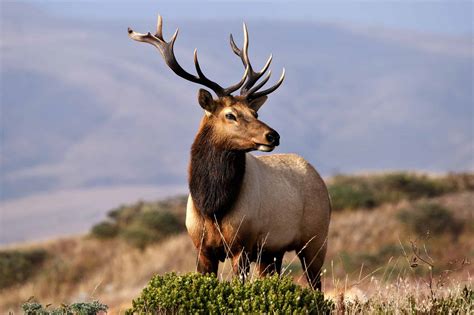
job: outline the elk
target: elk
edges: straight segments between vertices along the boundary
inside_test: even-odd
[[[267,99],[268,95],[277,89],[283,82],[285,75],[284,69],[277,83],[271,87],[261,90],[270,78],[271,71],[258,83],[269,67],[272,60],[270,56],[261,71],[255,72],[248,57],[248,33],[245,22],[243,26],[244,38],[242,49],[238,48],[230,34],[230,43],[232,50],[241,60],[245,68],[243,77],[235,84],[225,88],[205,76],[198,61],[197,50],[194,51],[194,60],[197,76],[188,72],[181,67],[174,55],[174,44],[177,37],[178,29],[168,43],[164,40],[162,30],[162,19],[159,15],[156,33],[140,34],[128,28],[129,37],[134,40],[151,44],[158,49],[169,68],[177,75],[189,81],[203,85],[216,93],[215,99],[208,90],[200,89],[198,93],[198,103],[205,111],[192,147],[189,168],[189,194],[186,212],[186,224],[187,230],[198,252],[197,263],[197,272],[217,274],[219,261],[231,258],[234,273],[244,278],[248,275],[250,262],[255,262],[258,273],[262,276],[273,273],[281,273],[283,254],[289,251],[296,251],[312,288],[321,290],[320,271],[326,255],[328,229],[331,213],[330,199],[324,182],[316,170],[300,156],[293,154],[277,154],[256,157],[248,152],[256,150],[270,153],[280,142],[280,135],[258,118],[258,111]],[[240,89],[240,96],[231,94]]]

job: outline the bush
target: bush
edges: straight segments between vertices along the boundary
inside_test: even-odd
[[[100,301],[87,302],[75,303],[71,305],[67,305],[63,304],[58,308],[51,308],[49,304],[45,307],[41,304],[35,301],[29,301],[21,305],[25,315],[71,315],[75,314],[84,315],[95,315],[100,312],[107,312],[108,306],[99,302]]]
[[[423,175],[400,172],[395,172],[388,174],[365,176],[356,176],[338,175],[334,177],[328,186],[329,193],[330,193],[334,210],[362,208],[373,208],[388,202],[397,202],[404,199],[411,200],[435,197],[450,192],[468,190],[474,190],[474,174],[450,174],[443,177],[433,178]]]
[[[345,182],[347,183],[335,183],[329,186],[328,188],[332,203],[332,208],[335,210],[339,210],[347,208],[351,209],[360,208],[373,208],[376,204],[375,198],[371,190],[363,185],[359,185]]]
[[[91,231],[92,235],[98,238],[103,239],[113,238],[117,235],[119,231],[118,226],[114,224],[111,222],[101,222],[100,224],[94,225]]]
[[[449,173],[443,180],[448,188],[452,191],[470,191],[474,190],[474,173]]]
[[[323,293],[295,285],[290,277],[281,278],[274,276],[243,283],[238,280],[220,282],[214,275],[187,274],[180,276],[173,273],[162,276],[158,275],[152,278],[139,297],[132,302],[132,308],[128,310],[126,314],[232,314],[255,313],[279,313],[288,314],[293,313],[328,314],[333,306],[332,302],[324,299]]]
[[[139,213],[130,225],[122,227],[121,231],[119,233],[122,238],[132,245],[141,249],[143,249],[148,245],[152,243],[158,242],[169,236],[183,231],[184,227],[173,214],[167,212],[151,211]]]
[[[32,250],[6,250],[0,251],[0,290],[7,288],[13,285],[22,283],[34,275],[40,268],[48,256],[48,251],[41,249],[36,249]]]
[[[445,183],[438,179],[431,179],[426,176],[406,173],[393,173],[382,176],[379,180],[378,186],[386,195],[394,194],[394,199],[400,199],[404,197],[411,200],[423,197],[434,197],[440,195],[449,191],[449,190]],[[387,199],[390,199],[387,195]]]
[[[157,231],[160,235],[165,236],[169,235],[174,234],[183,230],[183,224],[172,214],[168,212],[149,211],[143,213],[138,216],[137,220],[139,224],[149,229]]]
[[[185,229],[184,224],[185,203],[186,201],[184,197],[178,197],[158,202],[150,203],[141,202],[128,206],[122,206],[109,212],[107,221],[102,222],[94,226],[91,231],[92,236],[102,239],[113,238],[118,236],[125,240],[131,245],[142,249],[151,243],[158,242],[171,235],[181,232]]]
[[[156,242],[160,240],[159,234],[155,233],[149,229],[143,227],[138,225],[134,225],[136,226],[132,226],[124,228],[120,235],[122,239],[123,239],[128,243],[133,246],[138,248],[143,249],[148,245],[152,243]]]
[[[434,235],[438,235],[446,233],[449,233],[456,237],[462,232],[463,224],[460,220],[456,219],[449,210],[435,203],[422,202],[415,205],[414,208],[405,209],[399,212],[398,219],[419,236],[424,236],[428,234]]]

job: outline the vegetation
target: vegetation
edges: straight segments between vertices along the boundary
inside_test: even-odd
[[[4,250],[0,251],[0,290],[7,288],[13,285],[22,283],[26,281],[34,275],[48,257],[48,253],[42,249],[35,249],[31,250]]]
[[[399,257],[403,255],[403,251],[399,244],[389,244],[380,246],[377,251],[373,252],[362,252],[356,253],[344,251],[340,253],[340,258],[344,268],[345,272],[355,272],[361,269],[362,264],[366,270],[375,270],[381,266],[385,266],[390,259]],[[392,275],[395,276],[396,274]]]
[[[411,208],[403,209],[398,215],[399,220],[403,223],[408,226],[408,228],[419,236],[433,235],[435,236],[447,233],[451,234],[457,239],[463,228],[463,222],[453,216],[453,214],[446,208],[438,204],[430,202],[420,202],[422,203],[417,203]]]
[[[333,305],[330,300],[325,300],[322,293],[307,288],[303,288],[293,283],[292,278],[274,276],[243,283],[237,279],[230,281],[219,281],[215,276],[195,274],[178,275],[172,273],[162,276],[158,275],[152,278],[148,285],[142,292],[141,296],[133,301],[133,306],[127,314],[154,314],[158,313],[165,314],[233,314],[256,313],[283,313],[287,314],[296,313],[325,314],[330,312]]]
[[[219,281],[215,276],[194,274],[178,275],[170,273],[162,276],[156,275],[143,290],[140,296],[132,302],[132,308],[127,310],[126,314],[239,314],[272,313],[295,314],[443,314],[470,314],[474,307],[474,292],[471,287],[466,286],[449,290],[447,294],[420,294],[420,290],[401,293],[403,286],[398,285],[389,287],[382,283],[384,289],[379,288],[378,293],[368,299],[344,299],[344,292],[336,299],[325,299],[322,293],[296,285],[291,277],[285,276],[281,277],[273,276],[262,279],[254,279],[244,283],[236,279],[229,281]]]
[[[403,200],[413,200],[425,197],[430,198],[457,191],[474,190],[474,174],[463,173],[457,174],[451,174],[441,177],[429,177],[425,175],[420,175],[412,173],[396,172],[386,174],[366,176],[361,175],[357,176],[339,175],[333,177],[328,186],[331,197],[334,210],[365,208],[373,208],[385,203],[396,202]]]
[[[109,212],[107,220],[92,227],[91,234],[100,239],[109,239],[119,237],[135,247],[143,249],[148,245],[161,241],[171,235],[179,233],[184,230],[184,219],[183,215],[185,206],[185,200],[182,196],[177,198],[153,203],[139,202],[135,204],[126,206],[122,206]]]
[[[101,312],[107,312],[108,306],[97,301],[90,302],[76,303],[69,305],[64,304],[57,308],[51,307],[51,305],[49,304],[45,306],[35,301],[29,301],[21,305],[25,315],[72,315],[76,314],[81,315],[95,315]]]
[[[415,297],[411,295],[396,299],[396,298],[382,300],[375,298],[364,302],[358,301],[351,301],[338,305],[338,309],[350,314],[472,314],[474,306],[474,291],[466,286],[462,290],[458,290],[443,297],[428,299],[423,303],[419,303]]]
[[[332,313],[367,314],[394,313],[411,314],[450,313],[455,314],[472,313],[472,275],[474,271],[472,241],[474,234],[472,211],[474,200],[472,175],[462,174],[434,177],[408,174],[368,176],[340,176],[328,182],[330,190],[336,182],[344,188],[356,187],[360,197],[345,198],[332,196],[333,202],[346,205],[355,200],[352,204],[332,213],[328,250],[322,278],[325,298],[334,301]],[[196,250],[184,230],[186,196],[156,202],[142,202],[117,208],[109,212],[107,220],[95,226],[88,237],[78,236],[21,246],[0,252],[0,281],[5,288],[0,288],[0,313],[21,313],[21,304],[31,296],[57,305],[68,303],[58,310],[73,306],[72,302],[98,299],[109,306],[109,314],[122,314],[135,303],[158,303],[158,297],[152,295],[158,290],[148,285],[146,291],[141,292],[152,276],[174,271],[185,274],[196,269]],[[295,253],[287,253],[283,265],[284,274],[292,277],[297,291],[305,288],[303,270]],[[219,266],[219,288],[233,287],[231,262],[227,261]],[[40,305],[41,309],[52,314],[57,308]],[[39,303],[29,302],[24,307],[38,307]],[[424,226],[419,234],[416,229],[421,222]],[[168,294],[185,294],[177,290]],[[427,225],[431,235],[426,237]],[[406,183],[407,178],[417,183]],[[200,293],[188,292],[193,296]],[[411,187],[409,191],[402,187]]]
[[[118,235],[119,229],[117,225],[111,222],[102,222],[93,226],[91,230],[91,234],[100,239],[107,239],[116,237]]]

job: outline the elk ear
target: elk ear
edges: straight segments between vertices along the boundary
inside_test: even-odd
[[[198,101],[201,107],[206,111],[206,115],[212,114],[216,108],[216,105],[212,97],[211,93],[204,89],[199,89],[198,96]]]
[[[268,97],[266,96],[261,96],[253,100],[249,103],[249,107],[255,111],[256,113],[260,108],[263,104],[264,104]]]

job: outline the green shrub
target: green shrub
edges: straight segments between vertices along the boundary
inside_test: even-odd
[[[130,244],[136,247],[143,249],[148,245],[160,241],[169,236],[183,231],[184,227],[173,214],[167,212],[151,211],[147,211],[136,216],[131,224],[127,226],[123,226],[119,232],[120,236]]]
[[[328,186],[334,210],[362,208],[370,209],[389,202],[397,202],[404,199],[411,200],[435,197],[450,192],[468,190],[474,190],[474,174],[463,173],[461,174],[451,174],[441,177],[430,177],[423,175],[401,172],[394,172],[394,173],[366,176],[358,176],[338,175],[332,178]]]
[[[0,290],[9,287],[13,285],[22,283],[34,275],[48,257],[48,251],[41,249],[35,249],[33,250],[4,250],[0,251]]]
[[[326,314],[330,312],[333,306],[332,302],[325,299],[321,292],[301,287],[293,283],[291,278],[274,276],[243,283],[236,279],[229,281],[219,281],[214,275],[187,274],[182,276],[173,273],[162,276],[158,275],[152,278],[139,297],[132,302],[132,308],[128,310],[126,314],[222,314],[265,313],[299,314],[303,313],[318,314]]]
[[[71,305],[70,304],[70,309],[75,313],[73,314],[88,315],[96,315],[99,311],[107,312],[108,308],[108,306],[99,302],[100,301],[95,301],[91,302],[85,302],[75,303]]]
[[[328,187],[329,193],[331,197],[332,205],[333,210],[341,210],[347,208],[351,209],[360,208],[373,208],[376,204],[375,198],[371,190],[367,186],[351,183],[338,183],[336,182]]]
[[[438,235],[446,233],[449,233],[456,237],[462,232],[463,224],[460,220],[456,219],[449,210],[436,203],[423,202],[415,205],[414,208],[405,209],[399,212],[398,219],[419,236],[424,236],[428,234],[433,235]]]
[[[399,172],[400,173],[395,173],[384,175],[379,179],[379,183],[377,183],[378,188],[382,190],[386,194],[395,194],[394,199],[399,199],[404,197],[411,200],[423,197],[434,197],[443,194],[449,190],[445,183],[444,183],[438,179],[431,179],[426,176]]]
[[[183,230],[183,224],[172,214],[168,212],[150,211],[139,214],[137,221],[143,226],[149,229],[157,231],[160,234],[164,236],[174,234]]]
[[[108,217],[118,224],[122,225],[126,225],[131,223],[142,210],[145,204],[145,203],[141,201],[137,203],[129,206],[121,206],[115,209],[113,209],[108,213]]]
[[[138,225],[133,225],[123,229],[120,234],[121,238],[131,245],[138,248],[143,249],[148,245],[155,242],[159,241],[161,239],[159,234],[155,233],[151,230]]]
[[[108,306],[97,301],[76,303],[69,305],[64,304],[57,308],[52,308],[49,304],[45,307],[41,304],[35,301],[29,301],[21,305],[25,315],[72,315],[76,314],[81,315],[95,315],[99,312],[107,312]]]
[[[97,224],[92,227],[91,234],[96,237],[102,239],[113,238],[118,235],[119,229],[117,225],[112,223],[113,222],[102,222],[98,224]]]
[[[128,206],[122,206],[109,212],[107,220],[94,226],[91,231],[92,236],[102,239],[113,238],[119,236],[133,246],[143,249],[148,245],[162,240],[168,236],[181,232],[185,229],[184,223],[185,203],[186,201],[184,197],[177,197],[158,202],[150,202],[152,203],[141,202]]]

